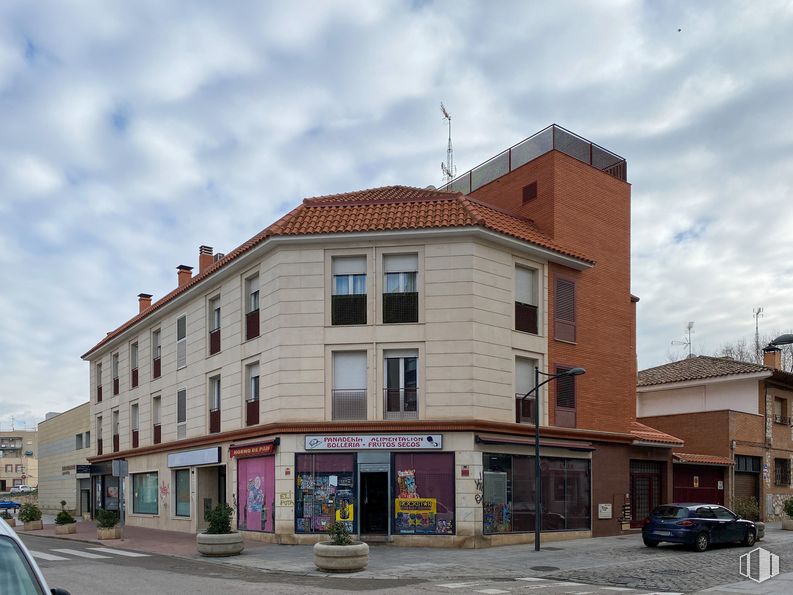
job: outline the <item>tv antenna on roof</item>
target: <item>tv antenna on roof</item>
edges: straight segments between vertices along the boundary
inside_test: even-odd
[[[456,174],[456,168],[453,162],[453,153],[451,131],[451,116],[448,112],[442,101],[440,107],[444,119],[448,121],[448,135],[447,158],[446,163],[441,163],[441,167],[443,174],[445,183],[449,184]]]
[[[763,317],[764,308],[762,306],[760,307],[753,308],[753,316],[755,320],[755,356],[758,360],[759,364],[761,359],[761,351],[759,335],[759,318]]]
[[[693,331],[694,321],[689,321],[687,325],[687,337],[682,341],[672,341],[671,343],[674,345],[682,345],[688,347],[688,358],[692,357],[692,347],[691,334]]]

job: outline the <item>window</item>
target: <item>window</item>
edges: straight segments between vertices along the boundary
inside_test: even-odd
[[[367,324],[366,271],[366,257],[362,256],[332,257],[332,267],[333,283],[331,324],[338,325]]]
[[[735,455],[735,471],[739,472],[760,473],[761,461],[760,457],[755,457],[743,455]]]
[[[132,447],[136,449],[139,445],[139,406],[137,402],[131,405],[130,413],[131,423],[131,431]]]
[[[367,365],[366,352],[362,351],[333,352],[332,420],[367,420]]]
[[[102,363],[97,363],[95,368],[96,380],[96,397],[98,403],[102,402]]]
[[[80,450],[84,448],[83,443],[83,434],[81,433],[75,435],[75,450]]]
[[[246,426],[255,425],[259,423],[259,405],[260,375],[258,363],[253,363],[245,366],[245,376],[246,380],[245,391],[245,400]]]
[[[97,416],[96,421],[97,448],[97,455],[103,454],[103,443],[102,420],[102,416]]]
[[[187,352],[186,339],[186,316],[182,316],[177,319],[177,369],[186,367],[186,356]]]
[[[516,411],[516,422],[519,423],[523,422],[534,423],[535,394],[523,399],[534,387],[536,380],[535,372],[537,365],[536,360],[518,357],[515,361]]]
[[[23,465],[21,464],[16,464],[15,467],[15,473],[19,474],[23,473]]]
[[[516,270],[515,303],[515,329],[519,331],[536,334],[538,333],[538,293],[537,282],[538,274],[536,270],[518,266]]]
[[[190,496],[190,469],[179,469],[174,471],[174,482],[175,488],[174,492],[175,506],[175,516],[189,517],[191,513]]]
[[[114,396],[119,394],[120,387],[119,386],[119,353],[112,354],[111,367],[113,383],[113,394]]]
[[[417,369],[418,361],[417,354],[403,354],[399,352],[386,352],[384,369],[385,379],[385,419],[414,419],[418,417],[418,380]]]
[[[557,426],[564,427],[576,427],[576,381],[575,376],[562,376],[554,381],[556,396],[555,422]],[[565,372],[572,368],[557,366],[554,374],[560,374]]]
[[[152,378],[159,378],[161,375],[161,333],[160,328],[152,332],[152,374]]]
[[[418,302],[417,281],[418,259],[417,254],[392,255],[384,255],[384,264],[383,323],[413,323],[418,322]]]
[[[158,472],[149,472],[145,473],[132,474],[133,504],[133,514],[158,514]]]
[[[209,379],[209,433],[215,433],[220,432],[220,417],[221,395],[221,377],[219,376],[214,376]]]
[[[454,453],[396,453],[393,455],[395,474],[393,492],[395,497],[394,506],[394,534],[455,534],[455,498]]]
[[[245,280],[245,292],[246,298],[245,313],[246,341],[259,336],[260,332],[259,305],[259,276],[255,275]]]
[[[218,296],[209,300],[208,308],[209,312],[209,355],[217,354],[220,350],[221,333],[220,331],[221,323],[221,316],[220,297]]]
[[[8,473],[13,473],[13,464],[6,464],[5,467],[5,472]]]
[[[134,388],[138,386],[138,344],[139,343],[135,342],[130,345],[130,355],[131,377],[131,387]]]
[[[776,397],[774,400],[774,422],[778,424],[787,425],[791,425],[791,420],[788,409],[787,400]]]
[[[84,435],[84,448],[89,448],[91,444],[91,435],[90,431],[86,431]]]
[[[775,461],[775,486],[790,486],[790,459],[781,459],[777,458]]]
[[[182,439],[186,437],[186,389],[178,390],[177,397],[177,439]]]
[[[112,410],[112,428],[113,452],[116,452],[120,450],[119,423],[119,410]]]
[[[555,281],[554,304],[554,337],[558,340],[570,342],[576,342],[576,286],[574,281],[556,276]]]
[[[154,396],[152,399],[152,413],[153,435],[152,440],[154,444],[159,444],[161,441],[161,396]]]
[[[523,187],[522,194],[522,203],[525,204],[530,201],[537,197],[537,182],[535,181]]]
[[[737,516],[727,509],[720,506],[714,506],[712,508],[715,518],[720,520],[724,520],[731,521],[736,520]]]
[[[343,522],[350,533],[355,533],[356,529],[359,509],[356,505],[355,454],[295,454],[295,533],[324,533],[335,520]]]

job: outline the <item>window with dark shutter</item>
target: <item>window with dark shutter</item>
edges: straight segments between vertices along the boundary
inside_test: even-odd
[[[555,339],[565,341],[572,342],[576,342],[576,289],[575,282],[566,278],[556,277],[555,282],[554,335]]]
[[[530,201],[537,197],[537,182],[535,181],[523,187],[522,195],[523,201],[522,199],[523,205]]]
[[[556,399],[555,417],[557,426],[566,427],[576,427],[576,403],[575,376],[561,376],[555,381]],[[557,366],[555,374],[562,374],[571,368]]]

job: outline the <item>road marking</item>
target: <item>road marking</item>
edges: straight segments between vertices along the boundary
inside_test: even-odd
[[[30,553],[36,558],[47,561],[61,561],[68,560],[68,558],[63,557],[42,552],[30,550]]]
[[[148,557],[151,555],[141,553],[115,549],[102,547],[89,547],[88,550],[101,552],[115,555],[131,557]]]
[[[476,593],[480,593],[488,595],[499,595],[505,593],[509,593],[509,591],[502,590],[498,589],[483,589],[481,590],[475,590]]]
[[[456,589],[476,586],[481,584],[481,581],[475,581],[477,582],[456,583],[442,584],[437,586],[448,588],[451,589]]]
[[[524,577],[522,578],[517,578],[514,580],[527,581],[544,581],[548,579],[544,579],[535,577]]]
[[[91,553],[85,551],[70,549],[54,549],[50,551],[53,551],[85,558],[92,559],[107,559],[110,557]]]
[[[601,590],[616,591],[630,591],[635,590],[630,588],[616,587],[601,587]]]

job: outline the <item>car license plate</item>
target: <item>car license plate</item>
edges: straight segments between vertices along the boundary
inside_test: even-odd
[[[671,531],[669,531],[657,530],[653,532],[654,535],[663,536],[671,536]]]

